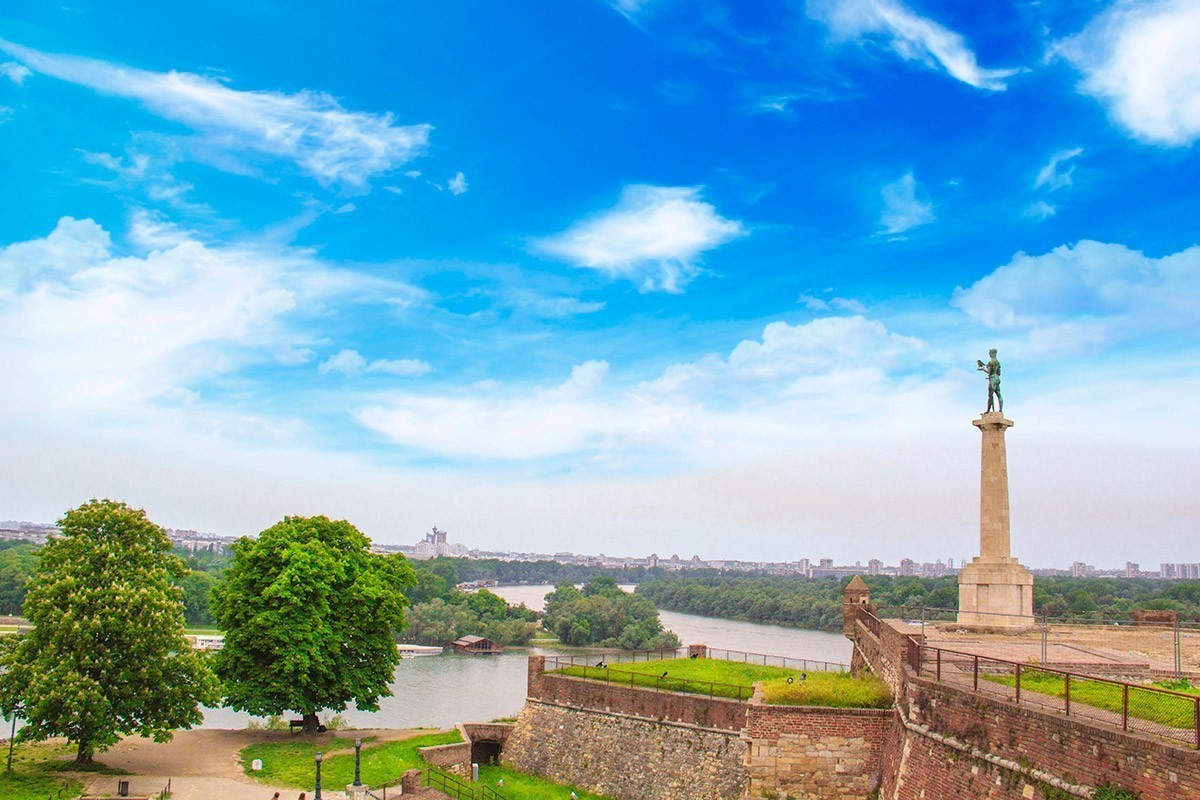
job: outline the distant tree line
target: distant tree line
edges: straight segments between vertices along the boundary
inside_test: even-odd
[[[638,585],[636,593],[652,601],[658,608],[707,616],[828,631],[841,630],[843,591],[848,579],[808,579],[797,576],[767,576],[759,574],[711,574],[673,575]],[[1200,581],[1175,581],[1148,579],[1048,577],[1034,580],[1034,612],[1057,617],[1128,619],[1134,609],[1162,609],[1178,611],[1182,620],[1200,621]],[[953,609],[957,607],[958,593],[956,577],[929,578],[878,576],[863,576],[871,590],[872,602],[881,607],[903,606]]]
[[[424,562],[449,579],[453,575],[452,583],[482,580],[495,580],[501,584],[516,584],[523,583],[556,585],[563,582],[576,584],[585,582],[596,576],[609,577],[622,584],[636,584],[670,574],[661,567],[648,568],[641,566],[622,568],[587,566],[546,560],[536,561],[503,561],[496,559],[474,559],[441,557]]]

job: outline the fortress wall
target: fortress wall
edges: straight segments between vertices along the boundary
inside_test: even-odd
[[[617,712],[559,705],[530,698],[526,703],[502,753],[502,760],[515,768],[624,800],[736,800],[741,797],[746,783],[744,766],[746,746],[737,732],[637,717]]]
[[[1100,724],[1062,717],[1056,714],[985,697],[977,693],[909,675],[905,701],[909,722],[952,738],[993,757],[990,763],[958,755],[956,772],[978,779],[996,759],[1037,769],[1074,783],[1096,786],[1110,782],[1142,793],[1144,800],[1200,797],[1200,752]],[[989,779],[996,788],[981,796],[1000,798],[1036,797],[1051,794],[1036,781],[1025,781],[1036,788],[1032,796],[1012,775],[999,768]],[[916,763],[931,761],[925,754],[950,756],[924,741],[910,744]],[[896,800],[919,797],[919,792],[905,791],[902,779],[897,784]],[[936,775],[935,765],[927,762],[925,772]]]
[[[746,762],[750,794],[756,797],[821,798],[831,800],[862,800],[879,786],[883,743],[895,720],[895,711],[874,709],[844,709],[763,705],[757,696],[750,704],[744,737],[749,745]]]
[[[915,676],[904,664],[903,634],[883,621],[878,639],[859,622],[855,627],[855,657],[889,682],[898,681],[898,713],[892,730],[885,736],[881,756],[881,800],[966,797],[988,800],[1064,800],[1073,796],[1088,797],[1088,788],[1110,783],[1142,793],[1142,800],[1169,800],[1200,796],[1200,751],[1091,721],[1080,720],[984,696],[965,687],[958,687]]]

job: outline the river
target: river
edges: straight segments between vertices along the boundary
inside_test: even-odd
[[[449,727],[458,722],[488,721],[497,718],[515,716],[525,699],[527,655],[553,652],[537,648],[510,648],[502,655],[490,657],[465,656],[453,654],[405,659],[396,667],[391,697],[381,699],[378,712],[362,712],[352,706],[341,715],[349,726],[363,728]],[[851,644],[839,634],[719,619],[668,611],[659,612],[665,629],[673,630],[685,644],[702,643],[716,648],[844,663],[850,662]],[[491,590],[511,604],[524,602],[530,609],[542,610],[544,595],[553,589],[549,586],[502,586]],[[245,728],[253,717],[227,708],[205,709],[204,728]]]

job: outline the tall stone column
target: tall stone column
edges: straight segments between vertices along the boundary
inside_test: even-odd
[[[988,412],[971,423],[980,429],[982,436],[980,514],[980,555],[964,566],[959,576],[959,624],[973,627],[1006,630],[1028,628],[1034,624],[1032,601],[1033,575],[1011,553],[1009,501],[1005,433],[1014,424],[1000,413]]]

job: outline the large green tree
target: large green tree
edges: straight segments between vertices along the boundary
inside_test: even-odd
[[[380,697],[391,695],[389,685],[399,659],[392,633],[405,627],[405,589],[415,581],[406,558],[369,553],[369,539],[348,522],[320,517],[289,517],[261,533],[257,539],[244,538],[235,543],[233,562],[211,594],[212,607],[219,626],[226,632],[224,648],[217,654],[216,669],[223,681],[228,705],[261,716],[296,712],[304,716],[306,732],[316,730],[320,709],[343,710],[352,699],[359,710],[376,711]]]
[[[62,735],[77,745],[76,762],[90,764],[94,753],[115,744],[122,735],[136,733],[166,742],[176,729],[189,727],[203,721],[199,705],[217,701],[216,683],[203,655],[190,649],[184,637],[182,590],[172,582],[186,571],[182,562],[171,554],[171,542],[166,532],[147,518],[145,512],[119,502],[94,500],[66,513],[59,523],[60,534],[44,545],[23,607],[34,628],[0,656],[0,703],[7,713],[21,702],[27,724],[19,736],[28,741]]]

